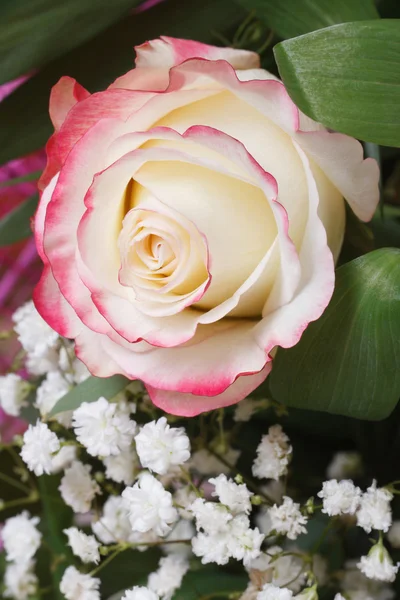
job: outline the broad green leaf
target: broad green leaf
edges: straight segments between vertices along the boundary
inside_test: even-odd
[[[111,24],[116,22],[138,4],[139,0],[94,0],[3,0],[0,4],[0,85],[41,66],[91,38]]]
[[[194,39],[207,43],[218,43],[217,33],[223,33],[238,24],[246,16],[229,0],[203,0],[200,4],[195,0],[167,0],[149,10],[129,17],[100,34],[95,38],[49,64],[7,98],[0,105],[0,164],[44,146],[53,129],[48,114],[48,104],[51,87],[65,74],[74,77],[92,92],[106,88],[114,79],[131,69],[134,64],[134,55],[133,46],[138,45],[149,39],[159,37],[161,34]]]
[[[369,420],[379,420],[388,416],[397,404],[400,396],[400,371],[398,367],[400,359],[400,249],[386,248],[372,252],[347,263],[338,269],[334,294],[328,307],[320,319],[308,326],[300,341],[294,348],[278,350],[270,378],[270,389],[276,399],[289,406],[333,413]]]
[[[203,567],[196,571],[191,571],[184,577],[182,585],[173,597],[173,600],[198,600],[202,598],[210,598],[214,597],[223,600],[228,600],[230,595],[235,592],[242,592],[246,587],[248,581],[245,576],[227,572],[220,568],[213,566]]]
[[[108,378],[100,378],[92,376],[70,390],[66,395],[59,399],[49,414],[53,416],[59,413],[76,409],[84,402],[92,402],[97,400],[102,396],[107,399],[111,399],[126,387],[129,383],[128,379],[121,375],[115,375]]]
[[[292,99],[305,114],[328,127],[366,141],[389,146],[400,146],[400,19],[347,23],[331,27],[280,43],[273,48],[281,77]]]
[[[53,584],[52,597],[55,600],[62,600],[64,597],[59,590],[59,586],[63,573],[67,566],[73,563],[73,557],[70,549],[67,544],[67,539],[62,530],[73,525],[73,515],[72,511],[65,503],[62,499],[58,488],[60,481],[60,476],[52,476],[44,475],[38,478],[38,484],[42,506],[41,519],[41,526],[50,555],[50,562],[49,566]]]
[[[5,215],[0,221],[0,247],[9,245],[27,238],[32,234],[30,223],[30,220],[34,214],[37,206],[38,198],[36,194],[19,205],[13,210]]]
[[[379,16],[372,0],[236,0],[240,5],[249,10],[254,10],[256,15],[283,39],[298,36],[325,27],[340,23],[378,18]]]

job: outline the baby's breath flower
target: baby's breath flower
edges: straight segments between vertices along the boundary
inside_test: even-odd
[[[392,582],[395,580],[399,567],[398,565],[394,565],[392,559],[387,550],[383,545],[382,541],[380,541],[372,547],[367,556],[362,556],[358,566],[362,573],[363,573],[370,579],[387,582]]]
[[[388,490],[384,488],[377,488],[376,481],[374,481],[361,498],[360,507],[357,513],[357,524],[361,527],[368,533],[373,529],[380,530],[386,532],[388,531],[392,522],[392,517],[390,503],[394,495]]]
[[[128,415],[124,412],[119,411],[117,404],[108,402],[105,398],[101,397],[95,402],[90,403],[84,402],[73,412],[73,425],[78,441],[86,447],[88,453],[93,456],[106,457],[112,455],[117,455],[130,447],[136,428],[136,423],[130,419]]]
[[[170,600],[176,590],[180,588],[184,576],[187,572],[189,568],[189,564],[187,560],[181,556],[171,555],[160,559],[158,570],[150,575],[148,579],[148,588],[159,596],[164,600]]]
[[[65,503],[73,509],[77,513],[81,512],[83,513],[89,511],[91,506],[92,501],[95,496],[100,490],[96,482],[90,476],[91,469],[90,465],[85,465],[79,461],[75,461],[66,469],[59,488],[62,497]]]
[[[18,416],[20,413],[22,408],[27,405],[26,398],[29,393],[29,384],[18,375],[13,373],[10,373],[4,376],[0,376],[0,406],[6,414],[13,416]]]
[[[261,441],[257,449],[257,456],[253,464],[252,471],[254,476],[259,478],[278,479],[287,473],[287,468],[292,451],[292,448],[289,443],[289,439],[282,429],[280,425],[276,425],[269,428],[268,434],[263,436]]]
[[[250,499],[253,495],[253,493],[249,491],[245,484],[237,484],[231,480],[227,479],[226,475],[222,474],[217,477],[209,479],[209,482],[215,486],[215,491],[211,494],[218,497],[221,503],[228,507],[233,513],[245,512],[247,514],[251,512],[251,504]]]
[[[307,517],[300,512],[300,505],[290,498],[284,495],[283,502],[280,506],[276,505],[276,504],[269,509],[269,514],[271,529],[280,534],[286,535],[289,539],[294,540],[301,534],[308,532],[305,526],[307,523]]]
[[[74,527],[71,527],[63,530],[63,532],[68,538],[68,544],[71,548],[73,553],[81,559],[85,563],[98,563],[100,559],[99,550],[99,544],[93,535],[88,535]]]
[[[60,590],[67,600],[100,600],[100,595],[99,591],[100,583],[100,579],[91,577],[90,575],[79,572],[74,566],[69,566],[65,571],[60,583]]]
[[[6,520],[3,528],[1,534],[7,561],[13,561],[24,564],[28,563],[33,557],[41,544],[42,535],[37,528],[39,521],[39,517],[33,517],[26,511]]]
[[[169,427],[166,417],[162,417],[156,421],[152,421],[146,424],[141,428],[139,433],[135,436],[136,448],[140,461],[143,467],[162,475],[166,474],[172,466],[184,464],[190,457],[190,442],[183,428]]]
[[[128,487],[123,491],[122,496],[126,501],[128,506],[130,522],[133,530],[143,533],[151,531],[160,536],[164,536],[171,531],[171,525],[177,520],[178,516],[177,510],[173,506],[171,493],[166,491],[160,482],[153,476],[149,473],[144,472],[140,476],[138,482],[132,487]]]
[[[21,457],[31,471],[32,471],[38,476],[51,473],[53,468],[52,461],[52,455],[60,449],[60,442],[55,433],[51,431],[47,425],[38,420],[35,426],[29,425],[28,430],[24,433],[23,440],[23,445],[21,449]]]
[[[324,481],[322,489],[317,495],[323,500],[323,507],[322,511],[330,516],[334,516],[342,514],[355,514],[360,504],[361,492],[360,488],[356,487],[351,480],[343,480],[339,482],[335,480]]]

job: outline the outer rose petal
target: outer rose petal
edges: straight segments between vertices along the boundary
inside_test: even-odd
[[[65,75],[54,85],[51,91],[49,109],[50,117],[56,131],[58,131],[63,123],[69,111],[74,105],[90,96],[90,93],[74,79]]]
[[[47,265],[44,269],[41,278],[34,291],[33,298],[36,307],[39,313],[48,324],[60,335],[67,338],[74,338],[78,336],[83,326],[73,309],[64,298],[61,293],[57,283],[52,275],[51,268]]]
[[[204,412],[231,405],[240,401],[246,397],[264,381],[270,372],[272,367],[272,362],[268,362],[265,366],[259,373],[246,376],[241,376],[229,387],[221,394],[214,396],[201,396],[157,389],[149,385],[145,385],[153,403],[161,409],[171,414],[187,417],[192,417]]]
[[[149,41],[135,48],[137,56],[135,63],[137,67],[144,68],[164,68],[168,69],[192,58],[204,58],[210,60],[224,60],[228,62],[236,69],[245,69],[258,68],[260,65],[260,59],[259,55],[253,52],[245,50],[238,50],[231,48],[222,48],[204,44],[195,41],[162,36],[161,38]]]
[[[379,179],[380,175],[378,163],[372,158],[363,159],[363,149],[361,144],[356,140],[346,135],[338,133],[331,133],[327,131],[310,131],[304,132],[300,131],[293,137],[306,153],[322,170],[348,202],[355,214],[363,221],[369,221],[372,217],[379,201]]]

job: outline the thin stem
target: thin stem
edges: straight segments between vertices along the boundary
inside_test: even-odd
[[[3,473],[0,473],[0,479],[29,495],[31,493],[31,489],[26,486],[25,485]]]
[[[8,501],[3,503],[0,508],[0,512],[1,512],[10,508],[32,504],[38,502],[39,498],[38,494],[34,493],[29,496],[30,497],[18,499]]]
[[[238,598],[244,593],[241,591],[233,592],[229,590],[225,591],[222,591],[216,592],[202,596],[198,599],[201,600],[211,600],[215,598],[228,598],[226,597],[233,598]]]
[[[90,576],[94,576],[108,564],[119,554],[128,548],[128,546],[122,546],[116,550],[111,554],[103,561],[102,561],[100,565],[94,569],[89,573]]]

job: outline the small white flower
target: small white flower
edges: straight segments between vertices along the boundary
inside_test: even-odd
[[[41,318],[32,301],[23,305],[13,314],[14,328],[18,336],[19,341],[27,353],[27,360],[26,364],[27,368],[32,374],[39,375],[46,373],[57,368],[58,360],[57,348],[59,344],[59,335]]]
[[[387,537],[390,543],[393,548],[400,548],[400,520],[395,520],[397,521],[394,521],[388,532]]]
[[[198,531],[202,529],[207,533],[212,535],[223,531],[227,531],[228,523],[233,518],[232,514],[228,511],[227,507],[221,504],[213,502],[207,502],[202,498],[196,498],[189,508],[196,520],[196,527]]]
[[[79,461],[75,461],[66,469],[59,488],[62,497],[65,503],[69,506],[76,512],[89,512],[92,501],[96,494],[100,492],[98,485],[90,476],[91,468],[89,465],[85,465]]]
[[[148,582],[148,588],[154,592],[164,600],[170,600],[175,591],[180,588],[184,576],[187,572],[189,568],[189,564],[187,560],[181,556],[171,555],[161,559],[157,571],[149,575]]]
[[[263,586],[261,593],[260,591],[255,599],[260,600],[290,600],[294,597],[292,591],[287,588],[280,588],[270,583],[268,583]]]
[[[131,590],[127,590],[120,600],[160,600],[158,595],[153,592],[146,587],[140,586],[134,586]]]
[[[356,487],[351,480],[343,480],[339,482],[335,480],[324,481],[322,490],[318,493],[318,497],[323,498],[323,507],[322,512],[332,516],[343,514],[355,514],[360,504],[361,492],[360,488]]]
[[[360,561],[357,565],[363,574],[370,579],[387,582],[392,582],[395,580],[399,567],[398,565],[394,565],[391,557],[381,541],[380,541],[372,547],[367,556],[362,556]]]
[[[128,415],[118,410],[117,404],[108,402],[105,398],[101,397],[97,401],[90,403],[85,402],[77,409],[73,412],[73,427],[78,440],[86,448],[88,453],[93,456],[104,457],[112,455],[116,455],[130,447],[136,428],[136,423],[130,419]]]
[[[38,579],[34,572],[34,564],[32,560],[28,562],[15,562],[9,563],[6,567],[4,577],[4,586],[5,584],[4,595],[7,598],[12,598],[15,600],[26,600],[35,594],[38,584]]]
[[[335,479],[339,480],[353,478],[362,474],[362,458],[359,452],[351,451],[342,451],[336,453],[329,464],[326,471],[328,479]]]
[[[134,535],[130,524],[128,508],[126,501],[120,496],[110,496],[105,503],[103,507],[103,512],[101,518],[92,524],[92,530],[100,541],[104,544],[108,544],[115,543],[119,541],[133,543],[134,539]]]
[[[58,334],[45,322],[36,309],[32,301],[29,301],[17,309],[13,314],[12,319],[15,324],[14,329],[23,348],[28,352],[37,352],[42,355],[49,347],[53,347],[59,338]]]
[[[357,513],[357,525],[361,526],[368,534],[373,529],[379,530],[387,532],[392,524],[392,517],[390,503],[394,495],[385,488],[376,488],[376,481],[374,481],[361,498],[360,507]]]
[[[206,564],[214,562],[219,565],[224,565],[228,563],[230,556],[229,550],[227,544],[227,533],[218,533],[214,535],[210,535],[200,532],[192,540],[192,550],[195,555],[202,558],[202,564]]]
[[[74,445],[65,445],[67,446],[62,446],[58,452],[52,456],[51,463],[52,464],[51,473],[54,474],[64,470],[72,464],[76,460],[77,454],[77,447]],[[64,441],[61,438],[60,442]]]
[[[135,479],[136,474],[139,470],[139,463],[137,455],[133,448],[128,448],[128,449],[115,456],[106,457],[103,461],[106,468],[106,477],[118,483],[123,483],[126,485],[132,485]]]
[[[233,557],[237,560],[242,560],[246,564],[260,555],[260,548],[265,536],[259,532],[257,528],[251,530],[248,517],[243,514],[235,517],[221,528],[220,530],[210,534],[199,532],[197,536],[192,539],[192,548],[195,555],[201,557],[203,565],[214,561],[220,565],[228,564],[229,558]]]
[[[263,436],[261,441],[257,449],[257,456],[253,464],[252,471],[254,476],[259,478],[278,479],[287,473],[287,469],[292,451],[292,448],[289,443],[289,438],[282,430],[281,425],[276,425],[269,428],[268,434]]]
[[[23,440],[23,445],[21,449],[21,457],[28,467],[35,475],[40,476],[44,473],[49,474],[52,472],[52,455],[60,449],[60,442],[55,433],[51,431],[47,425],[38,420],[35,426],[30,424],[28,430],[24,433]]]
[[[91,577],[90,575],[81,573],[73,566],[69,566],[64,573],[60,583],[60,590],[67,600],[100,600],[100,595],[99,591],[100,583],[100,579]]]
[[[227,465],[223,463],[213,454],[206,449],[201,449],[192,455],[190,463],[191,467],[199,473],[203,475],[209,475],[213,474],[217,475],[221,473],[228,474],[231,470]],[[223,457],[230,465],[235,466],[240,455],[240,451],[230,447],[223,452]]]
[[[41,543],[42,536],[36,527],[39,522],[39,517],[31,517],[27,510],[17,515],[6,520],[2,532],[2,538],[7,561],[15,561],[21,564],[26,564],[33,558]]]
[[[338,593],[337,593],[334,598],[334,600],[346,600],[342,594]]]
[[[308,532],[305,526],[307,523],[307,517],[301,514],[299,504],[294,502],[290,497],[284,496],[283,503],[279,506],[276,504],[269,509],[269,514],[271,529],[280,534],[286,535],[289,539],[294,540],[301,534]]]
[[[18,375],[13,373],[10,373],[4,376],[0,376],[0,406],[8,415],[15,416],[19,415],[23,407],[27,406],[26,398],[29,393],[29,383],[24,380]]]
[[[245,484],[237,484],[230,479],[227,479],[226,475],[222,474],[217,477],[209,479],[209,482],[215,486],[215,490],[212,494],[213,496],[217,496],[222,504],[226,505],[234,514],[241,512],[248,514],[251,512],[251,504],[250,499],[253,493],[249,491]]]
[[[230,556],[238,560],[243,561],[245,565],[260,555],[261,551],[261,545],[265,537],[257,528],[251,529],[249,520],[246,515],[237,515],[229,524],[229,532],[227,541],[227,545]]]
[[[47,417],[59,399],[69,392],[71,386],[59,371],[50,371],[45,379],[37,389],[36,400],[35,404],[39,410],[42,417]],[[71,425],[72,411],[66,411],[55,416],[56,420],[65,427],[69,428]]]
[[[171,466],[184,464],[190,457],[190,442],[183,428],[169,427],[166,417],[162,417],[157,421],[153,421],[146,424],[142,427],[139,433],[135,436],[136,448],[140,461],[143,467],[162,475],[166,474]]]
[[[73,554],[77,556],[85,563],[98,563],[100,559],[99,550],[99,544],[94,536],[86,534],[75,527],[71,527],[62,531],[68,538],[68,544],[72,549]]]
[[[160,536],[164,536],[170,532],[171,526],[178,518],[178,514],[172,503],[172,496],[162,485],[156,478],[149,473],[144,472],[140,475],[139,480],[133,487],[128,487],[123,491],[122,496],[128,503],[130,522],[133,530],[143,533],[153,530],[152,531]]]

